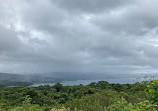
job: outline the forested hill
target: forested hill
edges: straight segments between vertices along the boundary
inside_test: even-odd
[[[33,84],[34,83],[40,83],[44,82],[42,83],[51,82],[59,82],[62,80],[57,78],[51,77],[46,77],[35,75],[24,75],[16,74],[4,73],[0,73],[0,87],[13,86],[29,86]]]
[[[158,80],[153,80],[155,81],[145,81],[133,84],[109,84],[108,82],[104,81],[100,81],[96,83],[95,82],[91,83],[90,84],[85,86],[81,85],[71,86],[63,86],[62,84],[58,83],[57,82],[54,86],[50,86],[28,87],[15,87],[1,88],[0,91],[0,111],[55,111],[157,111],[158,109]]]

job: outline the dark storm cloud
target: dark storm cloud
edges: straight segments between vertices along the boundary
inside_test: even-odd
[[[127,0],[85,0],[87,1],[83,0],[66,0],[68,1],[62,0],[51,0],[52,2],[53,3],[54,3],[63,8],[69,11],[71,11],[75,13],[75,12],[88,13],[93,13],[91,14],[97,13],[95,14],[99,13],[104,12],[104,11],[112,9],[121,7],[128,3],[131,3],[131,0],[125,1]]]
[[[158,15],[155,11],[157,8],[157,0],[90,0],[46,0],[17,0],[13,1],[5,0],[0,0],[0,52],[0,71],[9,72],[51,72],[55,71],[80,72],[87,72],[130,73],[144,73],[150,71],[157,71],[158,65],[157,52],[158,54],[158,40],[157,35],[158,29],[157,24]]]

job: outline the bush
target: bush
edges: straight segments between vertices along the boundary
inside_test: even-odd
[[[96,93],[92,95],[86,96],[80,99],[75,99],[71,101],[70,101],[64,105],[66,108],[70,108],[71,111],[74,111],[75,109],[76,108],[82,111],[103,111],[105,108],[106,107],[110,105],[111,104],[112,104],[120,99],[119,93],[115,91],[110,90],[106,90],[104,91],[103,91]]]

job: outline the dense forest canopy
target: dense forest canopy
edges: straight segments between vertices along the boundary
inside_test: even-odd
[[[1,88],[0,91],[0,109],[3,111],[54,111],[58,110],[67,111],[155,111],[158,109],[157,104],[158,106],[158,83],[157,79],[152,81],[147,81],[139,82],[132,84],[109,84],[109,83],[105,81],[93,82],[88,85],[84,86],[81,84],[82,85],[70,86],[64,86],[60,83],[57,83],[53,86],[45,85],[47,86],[31,87],[11,87]]]

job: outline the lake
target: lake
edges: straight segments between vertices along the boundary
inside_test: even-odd
[[[65,81],[59,82],[65,86],[70,86],[83,84],[81,85],[87,85],[91,83],[91,82],[106,81],[110,83],[119,83],[123,84],[127,83],[131,84],[137,82],[139,82],[145,80],[145,78],[138,78],[140,79],[132,78],[123,78],[119,79],[106,79],[92,80],[83,80],[69,81]],[[56,83],[39,83],[31,85],[32,87],[36,87],[42,85],[48,85],[52,86]]]

